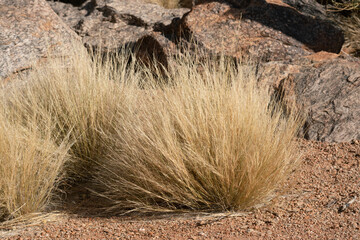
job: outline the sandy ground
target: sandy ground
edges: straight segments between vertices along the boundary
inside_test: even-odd
[[[301,140],[299,144],[304,154],[298,170],[293,173],[285,184],[283,194],[272,201],[270,205],[251,212],[228,215],[227,213],[206,216],[197,214],[193,215],[174,215],[158,217],[114,217],[110,218],[84,217],[69,215],[63,215],[57,221],[39,224],[35,226],[0,233],[4,239],[331,239],[360,239],[360,173],[359,169],[360,155],[360,144],[357,140],[350,143],[331,144]]]

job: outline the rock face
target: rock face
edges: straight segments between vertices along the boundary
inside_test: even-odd
[[[303,111],[307,112],[307,119],[303,131],[305,138],[313,140],[332,142],[342,142],[360,138],[360,60],[346,56],[326,53],[319,53],[303,58],[301,58],[291,63],[285,61],[281,62],[271,62],[260,65],[258,75],[260,80],[273,84],[275,90],[279,92],[289,106],[296,106],[301,107]]]
[[[24,0],[0,0],[0,78],[4,78],[15,72],[27,69],[35,62],[51,54],[61,54],[70,50],[71,42],[77,39],[79,40],[78,36],[65,24],[61,20],[44,0],[34,0],[30,1]]]
[[[98,48],[102,48],[111,51],[115,51],[120,47],[127,44],[132,44],[138,41],[143,37],[150,34],[154,31],[167,33],[172,30],[180,19],[190,9],[166,9],[154,4],[145,3],[138,0],[132,0],[130,5],[128,0],[88,0],[79,5],[64,3],[70,1],[48,1],[57,14],[73,29],[82,37],[83,41],[86,45]]]
[[[317,17],[313,17],[303,14],[292,7],[279,0],[253,0],[250,5],[244,8],[235,8],[226,1],[213,1],[195,6],[189,14],[184,17],[181,27],[185,37],[191,37],[203,46],[211,51],[220,52],[224,52],[228,55],[236,57],[247,55],[263,61],[284,60],[290,60],[296,57],[308,55],[314,52],[323,51],[338,53],[341,49],[344,39],[342,31],[332,23],[324,18]]]
[[[302,68],[296,78],[296,87],[295,91],[300,101],[303,102],[308,109],[309,113],[305,131],[305,138],[330,142],[338,142],[349,141],[353,139],[360,139],[360,133],[359,129],[360,123],[360,62],[350,62],[347,60],[335,59],[327,61],[319,66],[311,68],[309,67]]]

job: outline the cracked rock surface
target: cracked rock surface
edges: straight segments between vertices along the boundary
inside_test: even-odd
[[[323,52],[296,59],[292,62],[282,61],[276,61],[260,64],[258,70],[258,79],[272,85],[276,92],[277,90],[290,108],[295,106],[302,109],[302,112],[307,112],[307,117],[303,132],[306,139],[330,142],[348,142],[355,139],[360,139],[360,62],[358,59],[345,55],[341,55]]]
[[[134,43],[146,35],[150,34],[154,31],[165,31],[173,27],[189,9],[182,8],[178,9],[166,9],[158,5],[147,3],[137,0],[132,1],[122,0],[98,0],[84,1],[81,5],[77,6],[67,2],[50,0],[49,3],[56,13],[73,29],[82,37],[84,43],[89,46],[96,47],[100,47],[106,50],[113,51],[124,45]]]

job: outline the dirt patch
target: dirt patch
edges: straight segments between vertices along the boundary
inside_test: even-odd
[[[3,232],[2,236],[8,239],[290,239],[360,239],[360,205],[359,201],[360,185],[360,142],[330,144],[303,140],[299,140],[300,149],[303,153],[302,163],[285,184],[284,193],[269,205],[251,212],[234,214],[228,213],[208,215],[195,214],[191,215],[168,215],[161,218],[155,217],[113,217],[109,218],[81,217],[69,215],[62,217],[59,221],[43,224],[14,232]]]

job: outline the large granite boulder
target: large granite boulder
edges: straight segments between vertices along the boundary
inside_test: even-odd
[[[71,51],[73,41],[79,40],[78,36],[57,16],[45,0],[34,0],[30,1],[24,0],[0,0],[0,78],[5,78],[13,73],[28,69],[35,63],[51,55],[66,54],[67,51]]]
[[[155,31],[161,32],[165,35],[170,34],[179,22],[182,17],[189,9],[182,8],[178,9],[167,9],[155,4],[145,3],[139,0],[124,0],[88,0],[84,1],[80,4],[76,0],[60,1],[47,0],[57,14],[75,31],[82,37],[84,43],[89,46],[103,49],[110,52],[115,51],[124,45],[130,45],[135,43],[145,36],[151,34]]]

